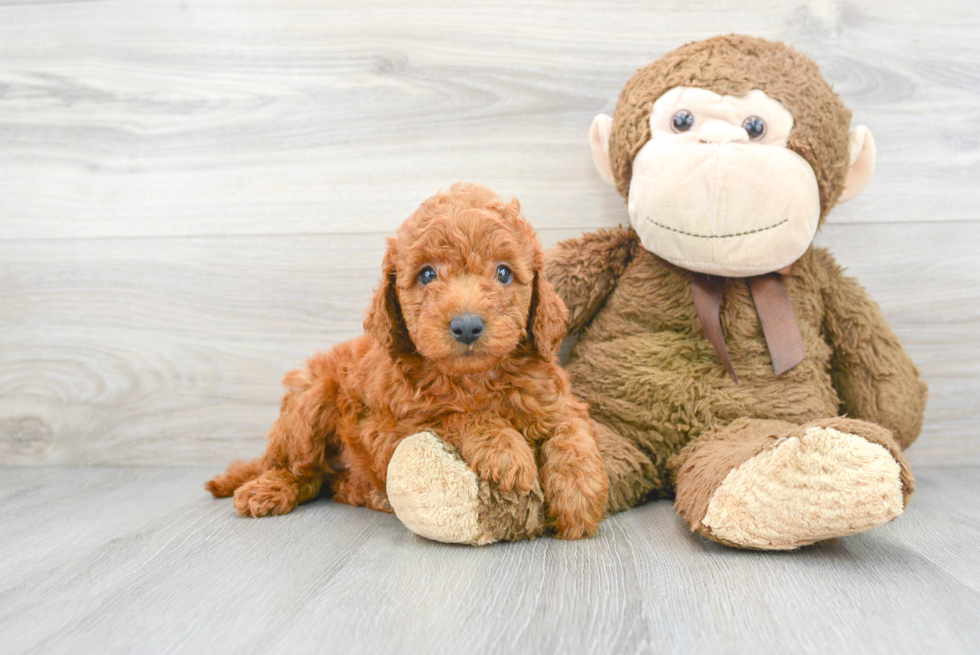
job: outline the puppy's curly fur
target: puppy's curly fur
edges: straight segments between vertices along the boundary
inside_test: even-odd
[[[365,335],[311,357],[306,368],[288,373],[284,380],[287,390],[264,456],[252,462],[236,462],[205,486],[217,497],[234,496],[235,507],[243,515],[283,514],[327,489],[336,501],[390,512],[385,487],[388,462],[402,438],[429,429],[457,448],[478,475],[505,490],[529,491],[539,485],[546,499],[550,524],[558,537],[571,539],[594,535],[604,511],[608,485],[600,454],[591,432],[586,405],[572,396],[568,379],[555,358],[565,332],[568,312],[544,276],[542,248],[515,200],[507,204],[486,188],[470,184],[459,184],[425,201],[388,242],[382,280],[365,320]],[[485,322],[483,334],[469,346],[453,337],[449,323],[460,314],[476,314]],[[431,266],[436,279],[423,285],[418,274]],[[510,268],[513,280],[497,275],[500,264]]]

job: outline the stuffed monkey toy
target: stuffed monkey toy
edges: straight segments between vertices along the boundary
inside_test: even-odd
[[[589,140],[598,172],[625,197],[631,228],[599,231],[560,243],[547,254],[546,274],[570,311],[569,333],[579,335],[566,366],[576,395],[588,402],[609,483],[608,514],[622,511],[653,498],[671,497],[690,529],[714,541],[743,549],[786,550],[869,529],[903,513],[915,484],[902,452],[919,436],[927,393],[917,371],[877,306],[854,280],[845,275],[829,252],[810,243],[832,206],[858,196],[871,177],[875,160],[874,140],[865,126],[850,127],[851,115],[810,58],[783,44],[752,37],[730,35],[687,44],[635,73],[622,90],[613,117],[600,115],[593,122]],[[451,450],[411,437],[394,454],[387,483],[392,506],[410,529],[439,540],[461,506],[444,490],[465,488],[486,501],[464,511],[509,529],[486,541],[537,536],[544,523],[529,519],[532,500],[501,492],[475,476]],[[429,473],[456,465],[456,475],[422,481],[417,462],[430,460]],[[472,542],[457,531],[448,540]],[[500,521],[500,512],[522,521]]]

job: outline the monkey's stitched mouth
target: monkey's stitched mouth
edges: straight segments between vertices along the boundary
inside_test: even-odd
[[[698,234],[689,232],[661,224],[648,216],[646,220],[658,227],[670,231],[693,237],[711,239],[737,237],[761,232],[775,228],[783,224],[788,222],[788,218],[766,227],[735,233],[719,235],[710,235]]]

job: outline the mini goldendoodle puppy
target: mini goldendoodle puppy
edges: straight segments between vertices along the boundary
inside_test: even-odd
[[[427,429],[455,447],[476,473],[505,491],[529,492],[540,485],[546,504],[548,521],[558,538],[573,539],[594,535],[605,509],[608,484],[601,457],[590,428],[586,405],[572,397],[568,378],[555,359],[565,331],[567,311],[544,276],[541,246],[515,200],[505,204],[490,190],[473,184],[459,184],[425,201],[388,242],[382,279],[364,323],[366,334],[311,357],[306,368],[287,373],[280,417],[270,431],[266,453],[254,462],[236,462],[205,486],[216,497],[234,496],[234,505],[242,515],[284,514],[328,488],[335,501],[391,512],[386,493],[386,473],[394,450],[405,437]]]

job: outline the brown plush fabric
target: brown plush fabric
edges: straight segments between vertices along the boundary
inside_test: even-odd
[[[691,274],[644,250],[633,229],[603,230],[560,243],[546,255],[545,272],[570,311],[570,332],[580,334],[567,365],[577,395],[589,402],[592,419],[610,430],[603,435],[607,446],[618,438],[639,448],[654,466],[639,469],[653,496],[670,496],[674,490],[668,462],[693,441],[721,434],[744,442],[703,471],[685,462],[691,451],[675,460],[673,470],[710,487],[739,461],[761,451],[774,434],[817,420],[833,419],[844,414],[876,424],[896,438],[889,448],[901,465],[905,492],[907,467],[896,449],[909,446],[920,431],[927,389],[876,305],[853,279],[845,277],[829,252],[810,247],[784,280],[807,354],[802,362],[776,379],[759,318],[745,279],[728,279],[721,302],[721,325],[740,384],[735,385],[701,329],[692,299]],[[687,44],[637,72],[624,86],[615,110],[610,142],[611,166],[621,195],[629,195],[633,158],[650,137],[648,118],[655,100],[676,86],[704,88],[722,95],[741,96],[756,88],[782,103],[795,117],[787,146],[811,164],[819,186],[822,220],[841,196],[848,166],[850,114],[812,60],[784,44],[753,37],[730,35]],[[682,498],[678,507],[695,525],[703,515],[704,493]],[[611,475],[610,499],[632,497],[637,487],[635,480]],[[714,450],[700,455],[712,459]]]
[[[646,251],[632,229],[602,230],[560,243],[545,255],[545,273],[568,308],[570,332],[579,336],[566,365],[577,395],[589,403],[594,435],[609,481],[607,513],[616,513],[652,497],[676,496],[677,508],[693,529],[720,542],[751,548],[791,548],[867,528],[894,517],[908,501],[915,484],[901,451],[915,440],[921,427],[926,391],[916,369],[874,303],[854,280],[846,277],[827,250],[809,247],[784,281],[806,351],[805,360],[777,378],[747,280],[729,278],[720,302],[720,322],[740,384],[735,384],[702,331],[691,296],[691,274]],[[733,35],[684,46],[637,73],[625,86],[616,109],[610,144],[612,165],[620,193],[628,195],[633,157],[650,136],[647,119],[654,100],[673,86],[691,86],[737,96],[757,88],[783,104],[795,117],[788,145],[812,166],[819,186],[822,219],[841,195],[847,170],[849,113],[809,59],[786,45]],[[504,540],[539,534],[537,499],[501,494],[486,486],[487,508],[480,519]],[[851,487],[839,488],[822,473],[823,456],[833,457]],[[740,495],[714,492],[748,489],[765,511],[741,512]],[[828,500],[826,514],[797,512],[810,498]],[[809,466],[802,477],[794,477],[792,459],[797,445]],[[758,494],[769,488],[787,490],[789,502]],[[715,525],[735,542],[712,533],[705,523]],[[795,521],[799,534],[778,532]],[[878,471],[871,476],[861,462],[871,461]],[[877,493],[879,481],[890,503]],[[731,473],[737,485],[723,484]]]
[[[497,541],[513,541],[536,538],[546,531],[545,506],[544,496],[539,486],[535,485],[529,492],[524,493],[514,490],[504,491],[495,483],[481,480],[477,498],[479,502],[479,525]]]
[[[594,233],[586,233],[580,238],[561,243],[545,252],[545,268],[559,278],[552,280],[553,286],[561,288],[564,301],[569,312],[569,333],[576,333],[591,321],[615,286],[631,260],[642,247],[633,231],[615,230],[600,230]]]
[[[662,486],[658,473],[649,458],[633,442],[626,440],[609,428],[592,421],[592,433],[603,459],[604,468],[610,481],[610,491],[607,501],[607,515],[624,511],[644,502],[654,490]]]
[[[801,364],[776,379],[752,296],[744,280],[729,279],[722,301],[721,320],[733,362],[740,375],[740,384],[734,384],[701,330],[691,298],[689,273],[640,248],[631,229],[603,231],[562,242],[546,257],[546,273],[569,307],[588,308],[577,313],[582,329],[567,365],[576,393],[589,403],[593,419],[641,450],[653,463],[652,471],[643,474],[655,497],[674,494],[667,461],[691,440],[743,418],[776,419],[799,425],[844,414],[875,422],[894,432],[899,445],[906,448],[919,434],[926,396],[925,385],[876,305],[858,284],[845,276],[828,251],[810,247],[785,280],[808,355]],[[582,280],[606,280],[610,270],[622,270],[614,286],[604,282],[590,289]],[[630,494],[611,484],[610,497]],[[604,257],[605,252],[618,253],[618,258]]]
[[[610,162],[618,190],[625,198],[628,194],[632,173],[632,163],[638,151],[651,137],[648,119],[654,102],[669,89],[680,86],[708,89],[722,95],[744,96],[750,90],[759,89],[785,106],[796,119],[787,146],[804,158],[814,170],[820,191],[821,221],[840,196],[847,172],[850,118],[851,113],[824,79],[817,65],[807,56],[784,44],[750,36],[727,35],[687,44],[639,70],[624,86],[615,110],[610,138]]]
[[[889,429],[902,449],[908,448],[917,437],[921,430],[927,393],[926,386],[919,378],[919,372],[903,349],[898,338],[880,315],[877,305],[864,292],[855,280],[843,275],[840,268],[827,251],[818,250],[816,254],[829,278],[823,300],[827,309],[824,331],[834,349],[831,361],[831,373],[834,385],[842,398],[842,411],[851,417],[860,417],[879,424]]]
[[[689,444],[669,462],[677,487],[675,506],[678,512],[694,530],[710,537],[710,531],[704,530],[701,521],[704,517],[713,494],[733,469],[770,447],[778,438],[788,436],[798,425],[785,421],[741,418],[722,428],[713,428]]]

